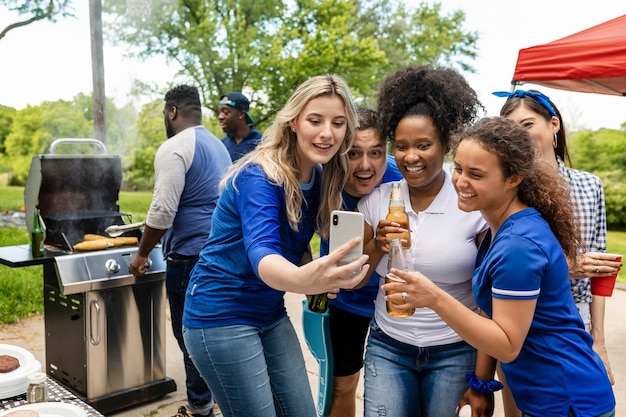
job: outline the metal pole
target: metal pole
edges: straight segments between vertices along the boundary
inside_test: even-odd
[[[93,95],[94,137],[107,145],[106,110],[105,83],[104,72],[103,46],[102,29],[102,4],[101,0],[90,0],[90,21],[91,43],[92,71]]]

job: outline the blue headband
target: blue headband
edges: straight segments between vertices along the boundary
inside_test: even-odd
[[[516,90],[513,92],[505,92],[507,91],[493,92],[492,94],[499,97],[507,97],[507,101],[513,97],[517,97],[521,98],[525,97],[529,97],[548,110],[551,115],[558,118],[556,111],[551,103],[549,98],[545,95],[539,92],[528,91],[520,90]]]

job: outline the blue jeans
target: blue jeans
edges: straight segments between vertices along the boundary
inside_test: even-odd
[[[468,388],[466,373],[475,371],[476,350],[465,342],[429,347],[416,347],[396,340],[386,335],[372,319],[364,363],[365,392],[364,413],[366,417],[392,416],[413,417],[456,417],[455,409],[461,397]]]
[[[258,328],[245,325],[237,325],[203,329],[183,328],[183,334],[191,357],[214,394],[224,417],[246,416],[265,417],[316,417],[316,412],[301,347],[294,329],[288,317],[284,317],[264,328]]]
[[[166,287],[170,308],[171,322],[173,333],[183,354],[186,378],[186,387],[188,406],[189,410],[193,413],[204,415],[209,414],[213,408],[213,397],[206,383],[203,379],[191,360],[183,340],[182,329],[182,318],[184,307],[184,302],[187,288],[190,278],[190,274],[199,257],[184,258],[173,255],[168,257],[166,269]]]

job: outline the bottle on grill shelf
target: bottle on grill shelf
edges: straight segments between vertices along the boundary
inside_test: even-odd
[[[385,283],[389,283],[396,282],[405,283],[406,281],[390,272],[392,268],[405,271],[408,270],[405,258],[403,253],[403,249],[400,238],[392,238],[391,240],[388,258],[388,271],[385,279]],[[403,310],[397,309],[392,302],[386,301],[387,312],[391,317],[398,318],[404,318],[412,316],[416,309]],[[387,295],[393,294],[398,292],[394,291],[392,292],[387,292]]]
[[[33,257],[40,257],[44,256],[44,233],[43,228],[40,221],[40,214],[39,210],[35,210],[33,218],[33,224],[31,232],[31,251]]]
[[[27,376],[28,384],[27,391],[26,391],[28,403],[38,403],[47,402],[48,400],[47,375],[43,372],[39,372]]]
[[[389,204],[389,211],[386,217],[386,220],[398,223],[402,228],[407,229],[407,232],[399,233],[388,233],[386,237],[393,238],[398,238],[402,239],[402,245],[403,249],[410,249],[411,241],[408,216],[406,212],[401,188],[399,182],[396,183],[392,183]]]

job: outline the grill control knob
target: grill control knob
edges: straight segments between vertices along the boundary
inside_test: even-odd
[[[105,263],[105,267],[107,272],[110,273],[116,273],[120,271],[120,266],[118,262],[114,259],[108,259]]]
[[[146,269],[150,269],[152,265],[152,260],[149,258],[148,258],[145,264]]]

